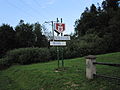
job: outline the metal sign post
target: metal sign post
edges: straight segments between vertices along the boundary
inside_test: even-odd
[[[59,55],[59,47],[57,47],[57,53],[58,65],[58,69],[60,64]],[[57,24],[59,21],[57,17],[57,19]],[[57,33],[57,36],[59,36],[59,33]]]
[[[52,28],[53,38],[53,42],[54,40],[54,26],[53,21],[51,21],[52,23]]]
[[[62,67],[64,67],[64,63],[63,52],[63,46],[62,48]],[[65,24],[63,24],[63,30],[65,30]],[[61,36],[63,36],[63,32],[62,31]],[[61,24],[62,22],[62,17],[61,19]]]

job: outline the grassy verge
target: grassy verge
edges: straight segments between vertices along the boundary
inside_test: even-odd
[[[19,65],[13,66],[6,70],[0,71],[0,90],[119,90],[120,88],[120,81],[116,80],[106,79],[100,78],[96,78],[93,80],[87,80],[85,76],[85,59],[83,58],[74,58],[76,59],[65,60],[65,65],[66,69],[63,71],[58,72],[58,71],[54,70],[57,68],[57,61],[51,61],[53,62],[35,64],[27,65]],[[119,67],[101,66],[97,65],[97,73],[112,76],[120,76],[120,69]],[[109,62],[120,63],[120,52],[116,53],[114,53],[102,55],[98,55],[97,57],[97,61],[104,62]]]

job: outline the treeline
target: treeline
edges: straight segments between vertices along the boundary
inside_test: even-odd
[[[101,5],[100,7],[99,3],[97,8],[93,3],[90,8],[86,8],[84,12],[81,15],[80,19],[77,19],[75,22],[75,30],[74,39],[78,41],[76,42],[80,42],[79,43],[80,48],[81,46],[85,49],[88,49],[90,52],[91,53],[95,54],[100,53],[104,53],[120,51],[120,3],[119,5],[120,1],[118,0],[104,0]]]
[[[112,52],[120,51],[120,7],[119,0],[104,0],[101,5],[99,3],[97,7],[93,4],[92,4],[89,9],[88,6],[82,14],[81,14],[80,18],[75,21],[75,33],[71,36],[72,38],[73,39],[69,42],[68,43],[69,45],[65,48],[66,52],[70,58],[82,56],[89,54],[98,54]],[[47,47],[49,46],[47,38],[42,33],[42,26],[38,23],[32,24],[26,23],[25,24],[23,20],[21,20],[18,25],[14,28],[12,26],[5,24],[4,23],[1,27],[0,25],[0,56],[2,56],[8,51],[12,49],[20,48],[33,47]]]
[[[7,24],[4,24],[0,26],[0,56],[2,57],[6,52],[7,51],[11,50],[12,49],[19,48],[34,47],[47,47],[48,43],[47,38],[46,39],[45,35],[42,34],[42,27],[38,22],[34,24],[24,23],[24,21],[22,20],[20,20],[19,24],[14,28],[11,26]]]

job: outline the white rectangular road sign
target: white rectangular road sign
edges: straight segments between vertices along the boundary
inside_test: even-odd
[[[54,40],[70,40],[70,36],[54,36]]]
[[[66,46],[66,42],[53,41],[50,41],[50,46]]]
[[[54,40],[70,40],[70,36],[54,36]],[[51,38],[51,40],[53,40],[53,36],[49,38]]]

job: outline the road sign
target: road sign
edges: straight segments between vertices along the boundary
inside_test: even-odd
[[[58,41],[62,40],[60,41],[69,40],[70,40],[70,36],[54,36],[54,39],[53,36],[49,37],[50,41],[51,40],[55,39],[53,40],[60,40]]]
[[[50,41],[50,46],[66,46],[66,42],[53,41]]]
[[[55,35],[54,40],[70,40],[70,36],[56,36]]]
[[[55,23],[55,31],[59,33],[62,33],[65,29],[65,24],[63,23]]]

